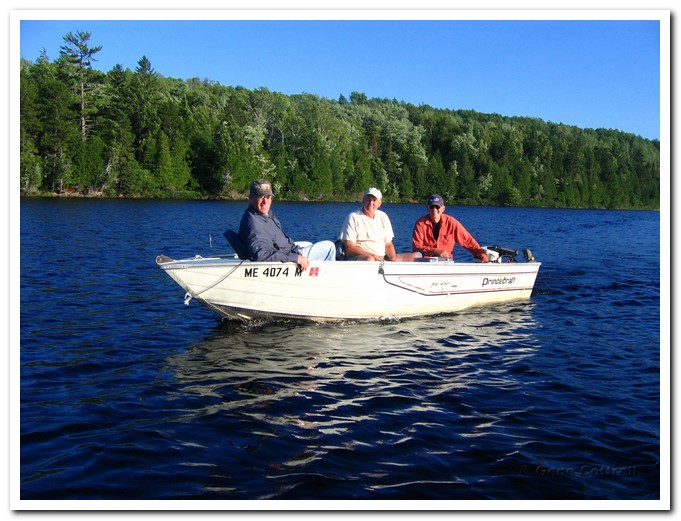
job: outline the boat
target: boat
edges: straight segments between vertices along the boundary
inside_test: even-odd
[[[525,262],[517,261],[518,251],[494,246],[486,248],[491,262],[458,262],[448,259],[426,257],[413,262],[369,261],[311,261],[307,271],[302,271],[296,263],[256,262],[231,254],[175,260],[165,255],[158,255],[155,263],[185,291],[184,302],[187,306],[193,298],[225,319],[247,322],[264,319],[297,319],[323,322],[330,321],[396,319],[457,312],[471,307],[489,305],[530,298],[541,263],[536,261],[528,249],[524,249]]]

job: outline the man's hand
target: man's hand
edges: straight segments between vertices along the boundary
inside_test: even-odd
[[[299,255],[297,261],[298,267],[299,265],[302,271],[306,271],[309,266],[309,260],[305,257],[301,255]]]

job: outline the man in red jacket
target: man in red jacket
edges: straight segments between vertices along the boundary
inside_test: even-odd
[[[485,251],[459,221],[453,217],[445,214],[445,206],[443,198],[439,195],[432,195],[428,200],[427,204],[428,214],[418,219],[414,226],[412,239],[413,251],[421,252],[426,257],[434,257],[453,258],[453,250],[456,243],[469,251],[477,258],[484,262],[490,262]]]

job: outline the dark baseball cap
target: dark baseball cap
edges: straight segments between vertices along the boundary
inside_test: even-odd
[[[436,205],[441,207],[445,205],[442,196],[436,194],[431,196],[428,200],[427,206],[431,206]]]
[[[270,182],[264,179],[259,179],[253,181],[250,186],[250,196],[263,196],[268,195],[273,196],[272,188]]]

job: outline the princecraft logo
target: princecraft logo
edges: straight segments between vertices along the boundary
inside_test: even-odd
[[[515,283],[516,277],[507,277],[506,276],[499,278],[491,278],[485,277],[482,283],[482,287],[485,287],[487,285],[506,285]]]

